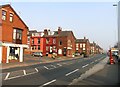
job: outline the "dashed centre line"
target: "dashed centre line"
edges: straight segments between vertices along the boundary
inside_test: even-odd
[[[50,84],[56,81],[56,79],[55,79],[51,81],[46,83],[39,87],[42,87]]]
[[[84,68],[88,66],[90,64],[87,64],[83,66],[81,67]]]
[[[71,72],[66,74],[65,76],[67,76],[78,71],[80,69],[75,69],[75,70]]]

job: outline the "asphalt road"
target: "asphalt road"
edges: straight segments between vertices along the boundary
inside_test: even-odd
[[[44,64],[34,65],[35,66],[22,67],[18,69],[19,68],[8,69],[10,70],[4,70],[3,73],[2,84],[5,85],[33,85],[37,87],[42,87],[48,85],[66,85],[70,84],[73,80],[79,77],[80,77],[80,75],[84,73],[100,61],[105,58],[106,58],[106,55],[102,54],[100,54],[93,57],[85,58],[71,59],[73,60],[66,60],[58,62]]]

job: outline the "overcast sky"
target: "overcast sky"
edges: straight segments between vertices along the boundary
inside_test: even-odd
[[[45,27],[46,28],[50,28],[51,31],[57,30],[57,27],[60,26],[64,29],[62,30],[72,30],[76,38],[83,38],[84,36],[90,40],[90,42],[94,42],[93,41],[100,45],[103,49],[108,50],[109,47],[114,45],[117,41],[117,18],[117,7],[113,7],[114,2],[71,2],[73,3],[67,2],[11,2],[11,5],[20,16],[27,25],[31,31],[31,29],[35,29],[39,31],[43,31]],[[3,3],[1,4],[5,4],[7,3]]]

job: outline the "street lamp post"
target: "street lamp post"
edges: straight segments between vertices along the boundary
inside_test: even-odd
[[[120,2],[119,0],[118,4],[113,4],[113,6],[117,7],[117,23],[118,35],[118,40],[117,44],[119,52],[120,54],[120,16],[119,18],[120,13],[119,10],[120,6]]]

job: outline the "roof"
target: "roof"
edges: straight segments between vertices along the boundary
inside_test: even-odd
[[[87,39],[76,39],[76,43],[83,42],[87,42],[89,40]]]
[[[28,30],[28,27],[20,17],[11,6],[10,4],[5,4],[7,5],[0,5],[0,9],[6,7],[10,7],[16,15],[20,20],[26,27]]]
[[[72,33],[74,37],[75,37],[72,31],[61,31],[59,35],[58,32],[59,31],[54,31],[54,35],[44,35],[44,37],[57,37],[68,36]]]

